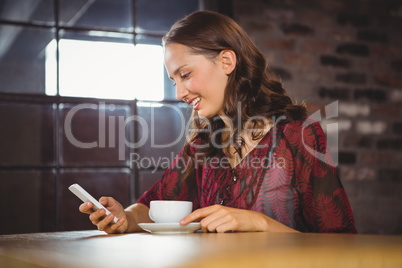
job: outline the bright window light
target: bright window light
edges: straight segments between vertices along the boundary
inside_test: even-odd
[[[59,43],[59,94],[62,96],[87,97],[117,99],[128,99],[153,100],[157,101],[164,99],[163,68],[163,56],[162,47],[157,45],[138,45],[107,42],[101,42],[78,40],[62,39]],[[56,95],[55,82],[56,63],[55,52],[55,40],[48,44],[46,51],[46,95]]]

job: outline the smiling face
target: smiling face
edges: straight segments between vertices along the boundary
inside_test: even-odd
[[[228,80],[228,75],[233,69],[228,66],[228,55],[223,51],[214,59],[211,60],[203,55],[193,53],[188,47],[181,44],[173,43],[165,47],[164,59],[166,68],[170,78],[173,80],[176,86],[176,96],[177,100],[182,100],[187,102],[192,105],[194,110],[198,111],[198,116],[210,118],[216,115],[223,115],[223,107],[225,90]]]

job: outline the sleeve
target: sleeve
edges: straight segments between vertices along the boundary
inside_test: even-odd
[[[141,203],[149,207],[150,202],[153,200],[174,200],[193,201],[193,207],[197,206],[198,202],[197,193],[195,185],[195,172],[191,172],[188,176],[184,178],[184,174],[186,170],[190,165],[190,157],[186,156],[183,149],[177,157],[176,157],[162,176],[161,180],[156,183],[137,200],[137,203]]]
[[[348,199],[337,172],[330,152],[327,147],[327,141],[324,133],[319,123],[308,119],[305,122],[301,123],[299,131],[294,131],[293,135],[299,138],[293,138],[293,145],[295,149],[295,173],[300,197],[299,212],[300,222],[304,225],[304,229],[309,232],[321,232],[356,233],[353,215]]]

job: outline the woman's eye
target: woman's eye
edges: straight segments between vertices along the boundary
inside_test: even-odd
[[[190,74],[191,73],[187,73],[183,75],[182,74],[181,79],[183,79],[187,78]]]

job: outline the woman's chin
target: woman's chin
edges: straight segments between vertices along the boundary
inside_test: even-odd
[[[208,118],[205,114],[203,110],[196,110],[197,113],[199,117],[206,118]]]
[[[198,109],[194,111],[197,111],[198,116],[201,118],[213,119],[214,117],[218,115],[218,113],[213,113],[215,112],[208,111],[204,109]]]

